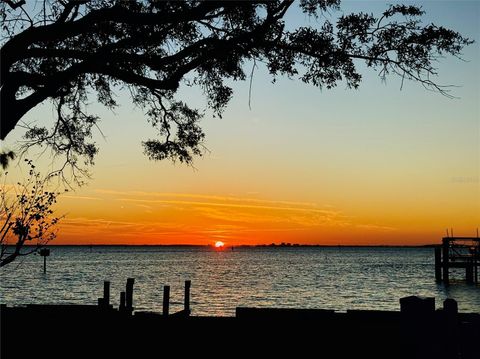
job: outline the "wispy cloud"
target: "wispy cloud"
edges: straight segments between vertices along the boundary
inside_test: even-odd
[[[140,203],[151,203],[185,205],[209,206],[218,207],[242,208],[247,209],[273,210],[282,211],[291,211],[308,212],[324,214],[328,214],[334,212],[320,209],[299,207],[273,206],[249,204],[233,203],[210,202],[198,201],[176,200],[162,200],[144,199],[122,198],[117,198],[117,200],[122,201]]]
[[[387,226],[385,226],[373,224],[359,224],[355,227],[368,230],[381,231],[387,232],[396,231],[397,229],[398,228]]]
[[[242,242],[245,238],[250,238],[253,233],[257,235],[262,232],[308,231],[309,232],[331,228],[340,228],[354,231],[359,229],[375,232],[394,232],[395,228],[375,223],[362,223],[359,219],[345,214],[331,205],[325,206],[310,202],[271,199],[253,198],[254,194],[244,197],[232,195],[213,195],[205,194],[134,191],[117,191],[105,189],[96,189],[93,196],[67,196],[73,199],[94,200],[103,199],[108,206],[114,203],[120,203],[122,207],[134,209],[124,214],[115,212],[115,219],[108,220],[109,215],[105,213],[104,218],[93,219],[88,216],[64,219],[62,225],[66,231],[78,236],[88,232],[99,238],[123,238],[127,241],[152,240],[166,241],[174,243],[178,240],[205,242],[216,238]],[[124,216],[125,220],[119,220],[119,216]]]
[[[80,227],[101,228],[106,228],[111,226],[116,228],[123,227],[123,228],[134,227],[140,225],[138,222],[119,221],[115,221],[101,218],[97,219],[93,219],[81,217],[69,218],[67,217],[61,221],[62,226]]]
[[[97,197],[85,196],[67,195],[62,195],[62,198],[76,199],[83,200],[95,201],[104,200],[101,198]]]
[[[136,207],[141,208],[143,209],[145,213],[153,213],[153,207],[148,205],[142,204],[136,204]]]
[[[118,236],[133,236],[140,237],[143,235],[155,236],[178,235],[179,232],[188,232],[190,229],[179,223],[146,222],[123,221],[104,219],[105,218],[94,219],[82,217],[77,217],[73,218],[65,218],[60,223],[61,233],[75,234],[78,235],[83,234],[87,235]]]
[[[191,210],[204,217],[229,223],[278,223],[311,227],[316,226],[346,226],[351,225],[350,219],[341,212],[330,206],[325,209],[315,203],[309,202],[263,199],[257,198],[234,196],[208,195],[202,194],[134,191],[117,191],[101,189],[97,189],[96,193],[111,195],[114,200],[132,203],[138,206],[170,206],[178,210]]]
[[[317,203],[277,200],[270,200],[247,197],[233,196],[225,196],[211,195],[187,193],[152,192],[136,191],[118,191],[102,189],[96,189],[95,192],[103,194],[132,197],[139,198],[137,197],[158,198],[187,198],[193,200],[195,199],[224,202],[230,202],[234,203],[238,202],[245,203],[254,203],[266,205],[281,205],[294,206],[317,207]]]

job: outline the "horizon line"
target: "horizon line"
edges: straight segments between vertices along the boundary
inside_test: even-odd
[[[387,247],[396,248],[417,248],[434,247],[442,244],[418,244],[416,245],[412,244],[408,245],[394,244],[390,245],[386,244],[358,245],[350,244],[304,244],[286,243],[284,244],[249,244],[229,245],[225,244],[225,248],[229,248],[233,247],[238,248],[248,248],[263,247],[272,248],[276,247],[287,248],[310,247],[360,247],[383,248]],[[40,247],[214,247],[214,244],[49,244]],[[26,244],[25,247],[34,247],[37,245],[31,244]]]

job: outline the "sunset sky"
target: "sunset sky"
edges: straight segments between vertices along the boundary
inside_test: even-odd
[[[194,161],[194,168],[168,162],[151,162],[142,154],[141,141],[154,136],[141,110],[132,108],[127,94],[118,93],[120,106],[113,113],[94,104],[90,108],[102,118],[100,126],[105,138],[97,136],[100,149],[89,185],[60,197],[56,213],[67,215],[62,221],[56,244],[212,244],[219,239],[229,245],[291,242],[305,244],[363,244],[402,245],[436,243],[451,226],[457,235],[473,235],[480,224],[480,87],[480,1],[431,1],[424,2],[425,20],[454,29],[477,41],[463,52],[466,62],[450,58],[442,59],[438,66],[439,72],[438,83],[458,85],[451,90],[455,100],[426,90],[418,83],[406,82],[401,90],[401,79],[392,77],[384,84],[376,73],[359,65],[364,78],[359,90],[348,90],[343,83],[333,90],[321,90],[297,81],[280,79],[274,85],[262,65],[257,69],[253,80],[250,110],[248,81],[233,84],[234,96],[222,119],[214,118],[207,112],[203,124],[208,152]],[[361,2],[344,2],[341,10],[381,13],[390,2],[375,1]],[[205,100],[199,91],[183,88],[179,97],[193,107],[204,108]],[[28,113],[28,120],[51,118],[51,108],[44,106]],[[291,24],[316,23],[294,11],[287,19]],[[7,138],[6,146],[11,145],[23,132],[18,128]],[[49,161],[48,156],[40,161],[45,169]]]

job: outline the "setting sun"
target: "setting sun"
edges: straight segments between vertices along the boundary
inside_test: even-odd
[[[219,249],[223,248],[225,244],[223,244],[225,243],[221,241],[217,241],[215,244],[215,248],[217,248]]]

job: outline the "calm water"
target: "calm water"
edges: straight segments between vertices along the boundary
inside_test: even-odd
[[[451,276],[458,279],[447,288],[434,282],[433,249],[393,248],[248,248],[221,252],[205,248],[154,247],[54,247],[47,263],[48,275],[43,275],[43,259],[38,256],[30,256],[1,270],[0,302],[10,305],[32,303],[62,303],[93,304],[102,296],[103,280],[112,281],[111,293],[113,304],[118,305],[119,293],[124,287],[127,277],[135,277],[134,302],[135,309],[161,312],[163,285],[171,285],[171,312],[181,310],[183,301],[183,284],[186,279],[192,280],[192,311],[194,315],[233,315],[236,306],[318,308],[339,310],[361,309],[399,310],[399,297],[411,295],[435,296],[437,308],[445,298],[451,297],[458,300],[460,311],[480,312],[480,286],[468,285],[463,281],[464,273],[455,273]]]

